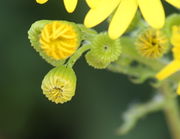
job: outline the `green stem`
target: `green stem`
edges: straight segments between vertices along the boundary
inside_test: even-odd
[[[76,62],[81,56],[84,52],[90,49],[90,45],[88,44],[86,44],[84,45],[78,49],[74,55],[72,56],[71,56],[66,65],[69,67],[73,67]]]
[[[177,98],[173,95],[173,91],[170,86],[168,82],[166,82],[161,86],[161,90],[164,96],[166,97],[167,101],[166,106],[165,104],[164,112],[166,116],[167,121],[169,128],[170,131],[172,135],[173,139],[180,139],[180,116],[178,104]]]

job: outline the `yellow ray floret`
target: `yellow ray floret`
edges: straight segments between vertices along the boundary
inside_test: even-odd
[[[169,64],[160,71],[156,76],[157,79],[162,80],[166,79],[168,77],[176,72],[180,69],[180,61],[175,61],[175,60]]]
[[[36,0],[37,3],[42,4],[46,3],[48,0]]]
[[[41,33],[40,40],[41,41],[39,41],[41,45],[40,46],[42,50],[43,50],[45,54],[53,59],[58,60],[62,60],[67,58],[73,54],[79,46],[79,35],[77,31],[73,25],[64,21],[53,21],[52,23],[45,25]]]
[[[115,1],[109,0],[86,0],[87,4],[89,5],[90,9],[85,18],[84,23],[86,26],[90,28],[95,26],[103,21],[114,12],[115,13],[109,26],[109,35],[112,39],[116,39],[122,35],[127,29],[134,17],[138,7],[140,8],[142,14],[147,22],[153,27],[157,29],[163,27],[165,20],[165,15],[164,10],[162,4],[160,0],[113,0]],[[178,8],[180,8],[180,1],[178,0],[165,0],[174,6]]]
[[[75,9],[77,5],[78,0],[64,0],[64,4],[66,8],[66,10],[70,13],[72,13]]]
[[[75,9],[77,5],[78,0],[64,0],[64,4],[66,9],[69,13],[72,13]],[[46,3],[48,0],[36,0],[37,3],[42,4]]]
[[[176,72],[180,70],[180,43],[179,45],[180,39],[180,26],[174,26],[173,29],[172,37],[171,38],[171,42],[174,46],[172,50],[174,59],[173,60],[173,61],[162,69],[156,76],[157,79],[162,80],[163,80],[170,76]]]

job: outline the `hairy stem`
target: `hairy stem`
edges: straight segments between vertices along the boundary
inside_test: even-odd
[[[90,45],[88,44],[86,44],[84,45],[78,49],[74,55],[72,56],[71,57],[67,63],[68,68],[69,67],[73,67],[73,66],[76,62],[81,56],[83,53],[90,49]]]

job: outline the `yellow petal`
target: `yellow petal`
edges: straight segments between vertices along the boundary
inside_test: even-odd
[[[174,59],[174,61],[169,64],[160,71],[156,76],[157,79],[159,80],[163,80],[167,78],[178,71],[179,69],[180,71],[180,61],[176,61],[178,60],[175,61]]]
[[[164,10],[162,4],[160,0],[138,0],[138,3],[143,16],[144,16],[145,20],[153,27],[158,29],[162,27],[163,27],[163,26],[165,22],[165,15]]]
[[[103,0],[86,0],[86,2],[90,8],[93,8],[98,7],[99,3]],[[102,6],[102,5],[101,4],[101,6]]]
[[[66,9],[69,13],[72,13],[75,9],[77,5],[78,0],[64,0],[64,4]]]
[[[95,26],[105,20],[114,10],[118,5],[120,1],[121,0],[114,0],[112,3],[112,0],[102,0],[104,1],[100,1],[99,4],[100,5],[102,5],[97,7],[98,8],[90,9],[90,10],[87,14],[84,21],[85,26],[90,28]]]
[[[172,5],[177,8],[180,8],[180,0],[165,0]]]
[[[42,4],[46,3],[48,0],[36,0],[37,3]]]
[[[113,17],[109,27],[108,33],[109,33],[110,38],[115,39],[116,39],[122,35],[126,30],[130,24],[133,18],[134,17],[137,10],[138,5],[137,4],[137,0],[123,0],[120,4],[114,16]]]
[[[178,83],[177,94],[180,95],[180,82]]]

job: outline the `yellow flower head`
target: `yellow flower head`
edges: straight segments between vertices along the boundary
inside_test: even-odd
[[[164,34],[163,35],[162,31],[151,28],[149,28],[147,29],[140,34],[137,40],[136,44],[138,52],[143,56],[147,58],[158,58],[160,57],[166,52],[168,44],[167,46],[167,44],[168,40]]]
[[[133,19],[138,8],[139,7],[146,21],[153,27],[158,29],[162,27],[164,25],[165,19],[165,15],[164,10],[162,4],[160,0],[110,0],[86,0],[90,8],[90,10],[87,14],[85,18],[84,24],[88,27],[93,27],[105,20],[105,19],[114,12],[116,13],[114,14],[108,30],[109,34],[112,39],[116,39],[122,35],[127,29]],[[166,1],[174,6],[178,8],[180,8],[180,0],[164,0]]]
[[[180,70],[180,43],[179,45],[180,39],[180,26],[173,26],[172,31],[172,33],[171,42],[174,46],[172,50],[174,58],[174,60],[160,71],[156,76],[157,79],[162,80],[166,79],[168,77],[176,72]]]
[[[63,21],[54,21],[44,26],[41,33],[39,43],[40,41],[40,47],[46,55],[56,60],[62,60],[67,58],[73,54],[79,46],[80,42],[79,34],[77,30],[73,25],[73,24]]]
[[[75,9],[77,5],[78,0],[64,0],[64,4],[66,9],[69,13],[72,13]],[[36,0],[37,3],[42,4],[46,3],[48,0]]]
[[[75,93],[76,85],[76,76],[72,68],[69,68],[64,66],[60,66],[51,70],[44,78],[42,82],[41,89],[42,87],[43,93],[50,101],[57,103],[56,104],[60,103],[63,104],[63,103],[71,100]]]

